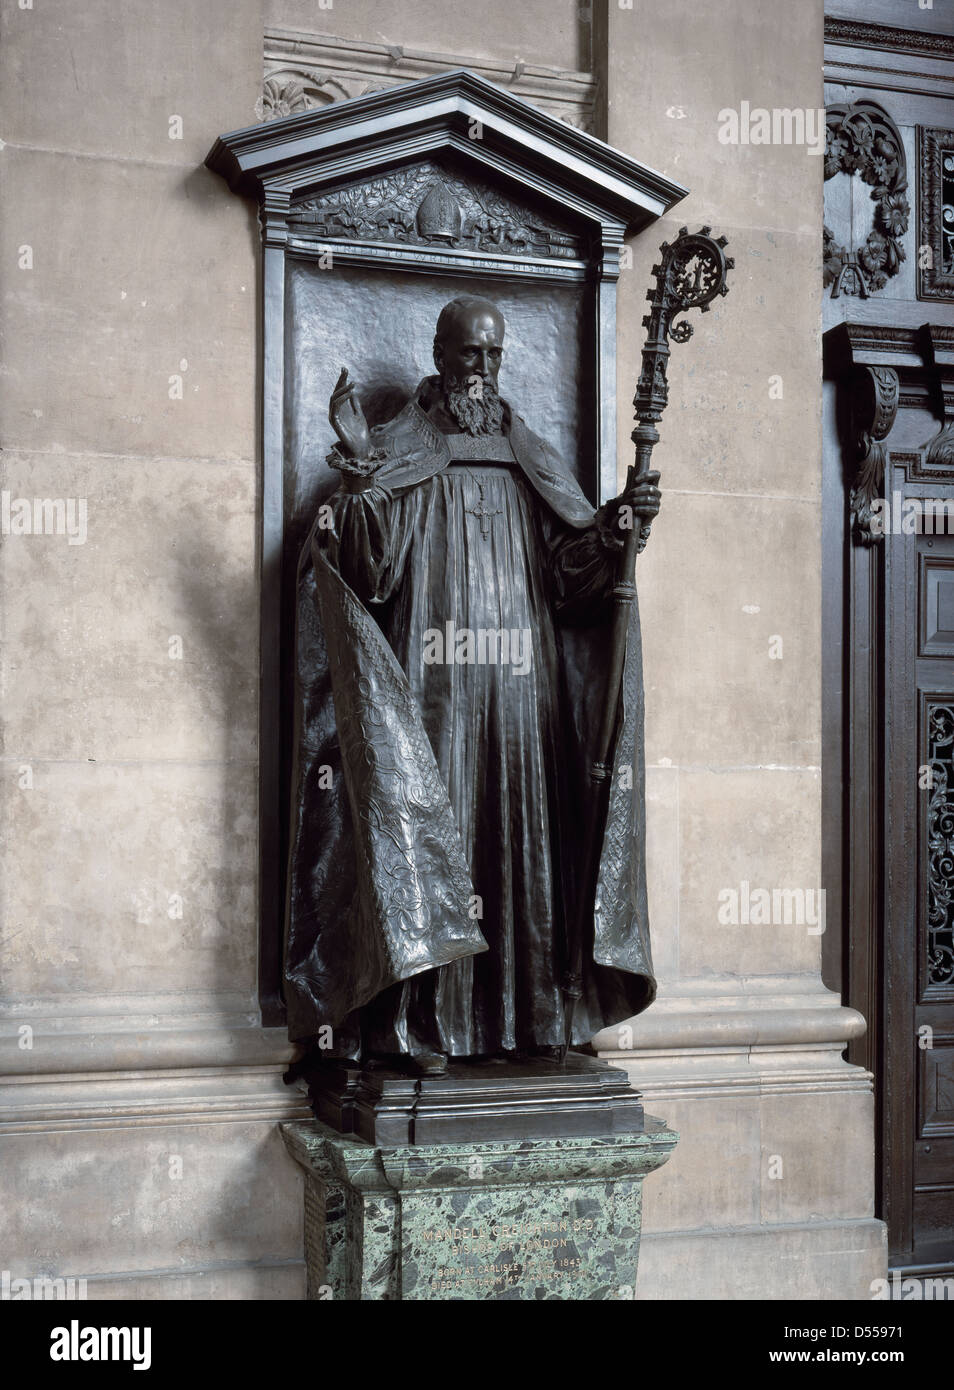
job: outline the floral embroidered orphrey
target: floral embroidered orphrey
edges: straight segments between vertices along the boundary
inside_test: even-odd
[[[875,204],[874,224],[863,245],[857,250],[837,244],[827,225],[824,229],[824,283],[835,299],[842,293],[864,296],[884,288],[889,278],[897,274],[905,255],[901,240],[908,228],[910,208],[907,197],[906,161],[900,133],[883,109],[873,102],[863,101],[850,105],[840,104],[828,108],[826,122],[825,181],[839,174],[860,174],[863,181],[872,186],[871,197]]]

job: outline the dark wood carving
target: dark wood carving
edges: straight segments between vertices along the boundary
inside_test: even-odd
[[[927,884],[925,959],[924,970],[927,988],[954,987],[954,704],[929,701],[927,705],[927,762],[931,769],[931,784],[928,807],[926,880]]]
[[[884,538],[872,510],[874,500],[881,495],[885,472],[886,450],[883,442],[890,431],[897,414],[899,395],[899,379],[896,370],[886,367],[861,367],[856,378],[853,400],[858,459],[849,497],[853,539],[868,546]]]
[[[926,356],[933,369],[934,396],[941,413],[943,422],[940,431],[926,444],[925,473],[945,475],[954,467],[954,326],[930,324],[925,326],[923,331],[926,342]]]
[[[900,133],[887,113],[874,102],[862,101],[851,105],[839,104],[828,108],[826,123],[825,181],[838,175],[859,173],[864,182],[872,186],[871,196],[876,205],[873,228],[860,248],[839,245],[826,225],[824,229],[824,283],[834,299],[843,293],[865,298],[886,285],[889,278],[896,275],[906,255],[900,241],[907,230],[910,209],[906,195],[907,182],[905,153]]]
[[[922,299],[954,300],[954,130],[918,127],[919,194],[918,199],[918,242],[920,248],[926,248],[927,254],[919,255],[918,284],[918,297]]]
[[[921,56],[951,58],[954,54],[954,35],[922,30],[915,30],[887,24],[852,20],[826,15],[824,23],[824,36],[827,43]]]

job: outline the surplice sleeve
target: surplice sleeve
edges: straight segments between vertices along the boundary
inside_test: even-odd
[[[373,482],[362,491],[351,491],[343,481],[328,503],[332,512],[328,525],[316,527],[315,540],[348,584],[367,605],[382,604],[391,598],[401,581],[411,544],[416,503],[415,494],[394,495],[382,484]]]

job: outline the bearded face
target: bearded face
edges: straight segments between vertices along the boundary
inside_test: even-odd
[[[495,384],[476,375],[461,379],[446,372],[442,376],[442,384],[446,409],[462,431],[475,436],[500,434],[503,426],[504,409]]]
[[[502,433],[504,409],[497,390],[497,379],[502,356],[505,327],[503,316],[491,301],[465,295],[445,306],[438,320],[434,348],[435,364],[439,372],[447,412],[463,432],[476,436]]]

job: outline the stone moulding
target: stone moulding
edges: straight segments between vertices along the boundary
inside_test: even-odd
[[[716,1000],[717,1008],[704,997],[673,1000],[671,1009],[659,1008],[640,1017],[633,1027],[634,1038],[631,1048],[621,1048],[618,1039],[619,1028],[604,1029],[593,1041],[600,1056],[612,1062],[617,1057],[669,1052],[682,1048],[814,1047],[839,1044],[864,1035],[865,1021],[856,1011],[838,1006],[837,997],[819,995],[820,1001],[803,1002],[782,997],[776,1001],[742,1004],[736,1000]]]
[[[525,63],[506,63],[489,59],[482,60],[379,43],[362,42],[328,35],[276,28],[266,30],[264,48],[264,85],[261,106],[262,119],[269,121],[454,69],[464,67],[532,102],[542,110],[582,130],[601,135],[605,127],[601,87],[594,74]]]

